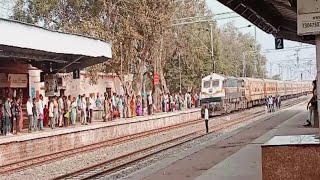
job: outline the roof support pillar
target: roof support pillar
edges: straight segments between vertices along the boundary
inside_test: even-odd
[[[316,90],[315,95],[317,95],[317,101],[318,105],[317,108],[317,112],[320,112],[320,35],[316,35],[316,58],[317,70],[317,74],[316,81],[317,79],[316,86],[317,87]],[[314,123],[315,127],[317,125],[319,129],[319,124],[320,116],[318,114],[320,113],[314,113]],[[319,130],[319,135],[320,133],[320,128]]]

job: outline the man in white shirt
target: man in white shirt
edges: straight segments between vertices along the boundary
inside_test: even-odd
[[[206,133],[209,133],[209,125],[208,127],[209,114],[207,106],[205,106],[205,110],[204,115],[205,119]]]
[[[86,108],[86,104],[85,95],[83,95],[81,103],[81,121],[82,125],[87,125],[87,117]]]
[[[58,99],[58,111],[59,115],[58,120],[58,122],[59,120],[58,125],[61,127],[63,123],[64,107],[64,104],[62,94]]]
[[[38,106],[39,118],[39,126],[38,124],[39,130],[41,130],[42,132],[43,128],[43,116],[44,118],[43,109],[44,105],[43,104],[43,96],[40,94],[38,102]]]
[[[271,112],[273,112],[274,111],[273,106],[273,98],[271,95],[268,100],[269,110]]]
[[[93,113],[93,108],[95,103],[94,98],[94,97],[92,94],[91,97],[89,99],[89,104],[90,102],[89,109],[89,123],[92,123]]]
[[[33,105],[31,101],[31,98],[29,97],[26,105],[27,109],[29,124],[28,128],[29,132],[32,132],[33,122],[33,110],[32,112]]]

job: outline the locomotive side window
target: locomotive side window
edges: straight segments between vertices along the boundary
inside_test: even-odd
[[[237,79],[227,79],[225,83],[225,87],[237,87]]]
[[[203,86],[205,88],[209,88],[211,85],[211,81],[204,81]]]

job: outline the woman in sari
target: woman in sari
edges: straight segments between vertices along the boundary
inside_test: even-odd
[[[71,115],[70,117],[72,125],[75,126],[76,122],[77,114],[77,110],[78,104],[75,97],[74,96],[73,101],[71,104]]]
[[[45,105],[43,110],[44,116],[43,122],[45,128],[46,127],[48,126],[49,118],[49,110],[47,106],[48,105]]]
[[[110,105],[109,101],[110,101],[108,97],[109,96],[105,96],[105,99],[103,103],[104,111],[103,116],[104,120],[103,120],[104,122],[109,121],[111,117],[110,114]]]
[[[135,96],[132,96],[130,104],[131,113],[133,114],[131,114],[133,118],[134,117],[136,116],[136,107]]]

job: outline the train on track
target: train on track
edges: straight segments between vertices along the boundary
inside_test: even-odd
[[[209,111],[209,116],[214,116],[231,113],[232,111],[236,111],[245,109],[250,108],[254,106],[265,104],[265,99],[270,96],[274,97],[278,95],[283,100],[300,96],[305,95],[312,92],[312,81],[284,81],[265,79],[239,77],[231,77],[214,73],[207,76],[202,79],[201,92],[201,98],[202,116],[204,113],[204,107],[207,106]]]

